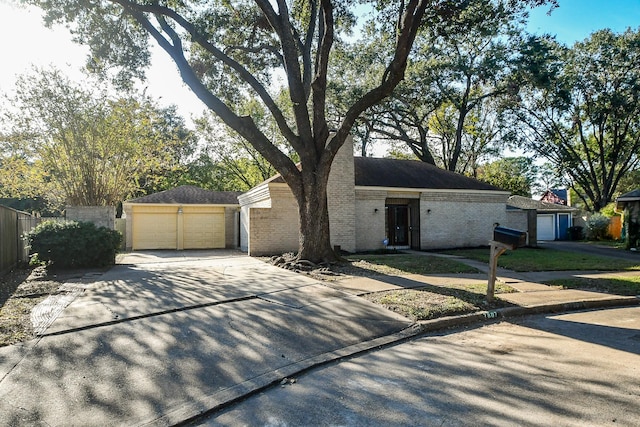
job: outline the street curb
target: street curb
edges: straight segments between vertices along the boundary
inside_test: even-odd
[[[158,418],[143,420],[136,424],[140,426],[159,427],[185,425],[201,416],[218,411],[278,384],[289,384],[286,379],[293,378],[314,368],[369,352],[401,343],[428,333],[474,324],[481,325],[503,319],[538,314],[567,312],[603,308],[619,307],[640,305],[640,297],[615,297],[603,300],[587,300],[559,303],[545,304],[527,307],[511,307],[457,316],[453,316],[418,322],[399,332],[332,351],[277,369],[213,394],[205,396],[193,403],[178,405]]]

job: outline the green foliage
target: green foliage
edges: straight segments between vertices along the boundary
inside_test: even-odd
[[[408,146],[416,157],[425,162],[459,172],[474,173],[479,162],[500,151],[499,143],[501,131],[497,113],[503,98],[512,96],[519,86],[526,83],[523,69],[530,65],[529,46],[523,35],[522,25],[526,15],[527,2],[471,0],[463,2],[445,2],[427,10],[408,65],[405,78],[390,97],[381,104],[373,107],[360,116],[353,132],[361,147],[362,155],[366,155],[368,145],[398,141]],[[352,101],[376,85],[385,73],[385,67],[394,42],[394,21],[388,19],[395,7],[390,4],[385,6],[375,22],[369,22],[362,30],[363,37],[356,42],[342,42],[334,52],[336,68],[332,72],[337,78],[331,81],[328,90],[334,111],[329,112],[339,121]]]
[[[199,157],[189,165],[187,174],[194,183],[204,188],[223,191],[245,191],[264,181],[277,173],[276,169],[250,144],[236,132],[226,126],[213,115],[209,114],[196,120],[196,133],[201,141],[205,143]],[[265,133],[272,135],[273,140],[283,152],[288,152],[289,156],[295,159],[296,155],[281,136],[279,136],[273,122],[268,119],[266,111],[256,100],[249,100],[238,108],[245,113],[254,117],[257,125],[261,127]]]
[[[563,174],[567,175],[587,211],[597,211],[612,201],[626,174],[640,167],[640,159],[637,155],[640,150],[640,70],[637,66],[640,56],[640,31],[629,29],[623,33],[615,34],[609,30],[596,31],[587,39],[568,48],[548,39],[541,46],[546,77],[538,81],[535,89],[521,91],[512,111],[515,129],[522,126],[516,133],[522,147],[547,159]]]
[[[447,21],[456,26],[450,34],[463,34],[468,27],[458,24],[458,17],[467,23],[472,22],[463,16],[471,2],[482,10],[473,16],[477,25],[489,21],[481,6],[497,3],[508,8],[542,4],[547,0],[446,1],[442,2],[375,2],[377,7],[369,15],[372,32],[386,34],[390,40],[380,52],[379,68],[382,72],[373,85],[347,101],[334,124],[328,118],[328,90],[330,80],[341,79],[342,73],[334,68],[333,48],[353,28],[355,14],[361,4],[351,1],[219,1],[184,0],[180,1],[62,0],[22,0],[43,9],[45,22],[62,24],[69,28],[78,42],[89,45],[91,68],[106,74],[111,70],[119,70],[119,82],[127,82],[127,77],[140,77],[149,61],[150,40],[156,42],[175,62],[186,85],[225,123],[256,149],[284,178],[299,206],[301,237],[298,257],[313,261],[330,260],[335,257],[329,240],[327,207],[323,200],[333,158],[350,134],[357,119],[366,111],[388,97],[403,79],[420,83],[404,77],[418,31],[431,26],[431,16],[440,20],[439,28],[447,29]],[[273,126],[262,127],[258,110],[246,114],[244,100],[256,98]],[[491,62],[499,55],[490,54],[486,58]],[[500,54],[509,53],[509,49],[500,49]],[[283,148],[279,143],[283,138],[287,143]],[[494,76],[487,75],[484,80],[491,81]],[[492,70],[503,69],[498,63]],[[327,143],[333,129],[335,133]]]
[[[477,178],[504,190],[508,190],[513,194],[527,197],[531,197],[531,187],[535,180],[537,171],[536,167],[531,158],[523,157],[514,157],[510,158],[504,158],[482,166],[478,169]]]
[[[599,213],[609,218],[619,215],[619,214],[615,212],[616,203],[615,202],[611,202],[601,209]]]
[[[640,248],[640,221],[637,215],[632,215],[629,209],[625,209],[625,225],[626,229],[625,244],[626,249],[636,248]]]
[[[7,99],[16,109],[7,109],[6,122],[12,129],[1,145],[8,148],[0,158],[0,190],[7,197],[29,197],[46,196],[53,205],[70,204],[84,206],[99,205],[114,205],[131,196],[172,188],[175,174],[182,170],[184,161],[193,151],[195,139],[176,112],[175,107],[161,108],[146,96],[133,93],[120,97],[113,97],[112,88],[96,82],[92,88],[72,82],[59,71],[55,70],[37,70],[18,79],[14,96]]]
[[[600,213],[593,213],[587,220],[588,239],[597,240],[604,240],[608,238],[608,229],[610,222],[610,218]]]
[[[52,263],[54,267],[96,267],[110,265],[115,263],[115,256],[122,240],[122,235],[117,231],[108,229],[104,227],[96,227],[93,223],[68,221],[68,222],[45,221],[34,228],[27,236],[34,262]]]
[[[630,171],[621,177],[620,182],[617,188],[618,195],[633,191],[640,188],[640,168]]]

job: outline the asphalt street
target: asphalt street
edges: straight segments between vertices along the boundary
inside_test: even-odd
[[[190,424],[200,426],[548,426],[640,426],[640,307],[633,307],[555,315],[543,315],[428,336],[319,368],[256,395],[214,416]]]

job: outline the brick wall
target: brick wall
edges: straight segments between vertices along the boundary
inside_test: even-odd
[[[265,207],[264,201],[253,202],[255,204],[242,207],[244,238],[241,248],[247,251],[250,256],[272,255],[287,252],[297,252],[299,244],[299,217],[297,204],[291,192],[286,184],[269,184],[270,207]]]
[[[286,252],[297,252],[299,245],[299,216],[297,203],[288,186],[280,183],[268,183],[257,187],[240,196],[241,212],[240,228],[241,242],[240,249],[253,256],[276,254]],[[335,157],[328,182],[328,202],[331,245],[339,245],[343,250],[355,252],[356,226],[354,172],[352,139],[349,138]]]
[[[358,189],[356,192],[356,251],[376,250],[384,248],[383,240],[385,239],[385,200],[387,195],[387,191]]]
[[[355,182],[352,138],[350,135],[335,157],[332,165],[327,187],[330,230],[330,241],[333,246],[339,245],[342,249],[350,252],[354,252],[356,248],[356,222],[355,199]]]
[[[65,216],[67,220],[87,222],[92,222],[98,227],[102,226],[114,230],[115,228],[115,216],[116,211],[114,206],[67,206],[65,210]]]
[[[238,248],[238,235],[239,231],[237,213],[238,215],[238,208],[234,207],[225,207],[225,248]]]
[[[421,226],[421,249],[436,249],[487,245],[493,236],[493,227],[495,223],[506,223],[506,204],[507,194],[454,191],[440,192],[435,191],[422,193],[420,204]]]

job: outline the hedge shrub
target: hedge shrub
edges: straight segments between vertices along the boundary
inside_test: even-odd
[[[115,264],[115,257],[123,236],[117,231],[108,229],[104,227],[96,227],[93,223],[70,221],[65,222],[45,221],[34,228],[27,236],[33,259],[40,262],[49,262],[58,267],[98,267]]]
[[[588,235],[589,238],[595,240],[605,240],[609,237],[608,234],[608,228],[610,223],[610,219],[606,216],[599,213],[595,213],[589,217],[587,221]]]

